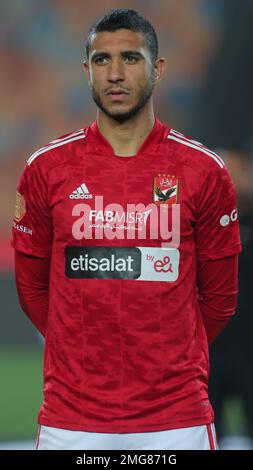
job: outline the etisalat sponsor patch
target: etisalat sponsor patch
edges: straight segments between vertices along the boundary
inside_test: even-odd
[[[152,281],[163,281],[172,282],[178,280],[179,270],[179,250],[174,248],[144,247],[108,247],[100,246],[92,247],[68,246],[65,251],[66,260],[65,271],[67,277],[74,279],[118,279],[129,280]]]

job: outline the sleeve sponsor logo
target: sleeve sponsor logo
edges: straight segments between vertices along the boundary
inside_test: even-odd
[[[14,220],[13,223],[13,228],[17,230],[26,234],[32,235],[32,229],[30,229],[27,227],[20,224],[17,224]]]
[[[238,212],[236,207],[235,209],[233,209],[230,215],[224,214],[220,219],[220,225],[223,227],[228,226],[230,224],[230,220],[231,222],[235,222],[238,218]]]
[[[168,281],[172,282],[178,280],[179,270],[179,252],[177,249],[165,248],[143,247],[80,247],[70,246],[65,249],[66,261],[65,271],[68,278],[79,279],[118,279],[148,281]]]
[[[24,216],[26,213],[26,204],[24,196],[17,191],[16,194],[15,209],[14,214],[14,218],[16,221],[20,221]]]

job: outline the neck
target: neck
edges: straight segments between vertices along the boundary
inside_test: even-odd
[[[146,106],[135,116],[122,124],[109,117],[98,108],[97,121],[98,127],[100,131],[113,148],[115,154],[119,156],[134,156],[154,126],[155,118],[152,105],[147,108]]]

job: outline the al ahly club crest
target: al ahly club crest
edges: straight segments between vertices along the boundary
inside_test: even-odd
[[[160,174],[154,178],[154,202],[159,205],[162,204],[166,204],[170,206],[174,204],[177,204],[178,200],[179,192],[179,183],[178,179],[174,176],[166,174]]]

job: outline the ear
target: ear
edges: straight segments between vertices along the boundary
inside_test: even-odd
[[[158,57],[156,61],[154,66],[155,68],[155,84],[159,83],[162,79],[163,78],[166,67],[166,62],[165,58],[161,57]]]
[[[86,60],[83,60],[83,64],[85,73],[87,77],[88,82],[90,82],[90,77],[91,79],[90,74],[89,65],[88,60],[84,59]]]

